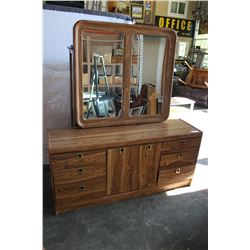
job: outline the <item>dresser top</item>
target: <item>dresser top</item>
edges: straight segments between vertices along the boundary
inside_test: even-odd
[[[58,129],[52,129],[48,131],[49,143],[49,152],[53,154],[59,153],[80,151],[84,151],[125,146],[142,144],[165,141],[170,141],[176,139],[199,137],[202,133],[201,131],[182,120],[170,120],[160,123],[156,123],[133,125],[129,125],[95,128],[82,129],[78,128]]]

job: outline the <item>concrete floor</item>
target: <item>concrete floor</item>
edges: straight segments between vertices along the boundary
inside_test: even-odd
[[[84,208],[62,214],[58,216],[54,215],[52,204],[51,187],[48,167],[44,169],[44,176],[43,195],[44,199],[43,234],[43,239],[45,250],[108,250],[118,250],[122,249],[131,250],[203,250],[208,249],[208,189],[207,182],[208,160],[206,146],[206,138],[205,127],[207,115],[207,111],[195,110],[188,114],[183,108],[181,112],[174,112],[169,118],[182,118],[202,130],[204,134],[193,181],[191,186],[145,197],[119,202],[107,205]]]

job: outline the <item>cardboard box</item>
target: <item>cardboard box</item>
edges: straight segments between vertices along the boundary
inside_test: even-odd
[[[115,48],[117,49],[113,49],[113,55],[115,56],[119,55],[123,55],[124,53],[124,49],[122,48]],[[132,48],[132,55],[136,55],[136,53],[135,48]]]
[[[132,85],[136,85],[137,83],[137,77],[131,77],[131,82],[130,80],[131,84]]]
[[[122,85],[123,81],[123,77],[121,76],[113,76],[113,84],[116,85]]]
[[[123,54],[122,56],[120,55],[113,55],[111,59],[111,62],[114,63],[123,63]]]
[[[124,53],[124,49],[122,48],[118,49],[113,49],[113,54],[114,56],[118,56],[121,55],[121,57]]]
[[[106,64],[110,64],[111,63],[112,53],[104,52],[103,55],[104,63]]]
[[[83,87],[89,86],[88,85],[88,80],[89,82],[88,78],[88,74],[84,73],[86,74],[82,74],[82,83]]]
[[[152,84],[146,84],[147,94],[147,98],[149,99],[152,97],[150,96],[155,96],[156,92],[156,86]]]
[[[124,55],[115,55],[117,56],[113,55],[111,61],[113,63],[123,63],[123,59],[124,61],[123,56]],[[137,55],[133,55],[132,58],[132,63],[136,64],[137,62]]]
[[[132,55],[132,62],[133,64],[137,64],[137,55]]]
[[[88,105],[83,105],[83,112],[86,113],[88,111],[87,106]]]
[[[109,86],[110,85],[114,84],[113,83],[113,77],[111,76],[107,76]],[[99,84],[105,86],[105,81],[104,77],[103,77],[99,79]]]

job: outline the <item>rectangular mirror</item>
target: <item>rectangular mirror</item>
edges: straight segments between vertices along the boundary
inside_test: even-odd
[[[156,35],[152,35],[134,34],[132,38],[132,60],[131,71],[130,94],[130,102],[129,117],[136,116],[154,115],[161,114],[162,107],[163,85],[162,77],[163,71],[164,52],[166,47],[166,37]],[[133,61],[140,63],[133,63]]]
[[[123,51],[124,43],[124,34],[119,32],[112,32],[99,29],[84,29],[81,34],[82,48],[82,100],[83,104],[82,117],[84,120],[117,117],[120,113],[121,109],[123,72],[123,54],[119,51]]]
[[[176,38],[176,32],[170,29],[148,26],[124,24],[102,22],[86,21],[80,21],[75,24],[73,32],[74,38],[74,51],[73,56],[74,60],[75,118],[77,125],[83,128],[128,124],[155,122],[161,122],[168,118],[171,95]]]

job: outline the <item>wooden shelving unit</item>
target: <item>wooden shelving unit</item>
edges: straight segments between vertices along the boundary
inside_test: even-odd
[[[121,33],[103,32],[101,31],[99,36],[99,31],[92,31],[86,30],[86,35],[83,34],[82,40],[83,52],[83,60],[82,64],[83,72],[83,83],[84,91],[89,92],[91,87],[90,80],[91,82],[91,76],[93,69],[94,63],[92,59],[93,57],[93,53],[110,55],[110,60],[105,60],[104,56],[104,61],[108,77],[122,77],[123,73],[123,62],[112,62],[113,53],[115,49],[124,49],[124,35]],[[131,69],[131,78],[136,78],[136,82],[132,80],[130,85],[136,94],[138,93],[139,80],[139,76],[140,48],[138,42],[134,42],[134,46],[138,46],[135,48],[136,54],[136,63],[132,60]],[[118,88],[122,89],[122,79],[119,83],[114,80],[109,83],[109,88]],[[100,66],[100,75],[102,74],[101,69],[102,64],[97,62],[98,70]],[[100,89],[106,85],[100,83],[99,85]]]

